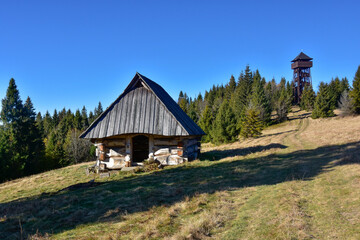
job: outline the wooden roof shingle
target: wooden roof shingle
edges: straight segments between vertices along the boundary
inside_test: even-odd
[[[305,61],[309,61],[314,59],[308,56],[302,52],[296,57],[296,58],[291,61],[291,62],[300,61],[298,60]]]
[[[120,96],[79,136],[82,138],[93,139],[102,138],[125,134],[138,133],[159,135],[168,136],[178,136],[205,135],[203,131],[178,105],[162,87],[153,81],[138,73],[136,73],[133,79]]]

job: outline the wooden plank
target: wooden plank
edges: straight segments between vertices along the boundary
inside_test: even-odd
[[[152,133],[149,130],[149,124],[150,120],[149,120],[151,112],[150,113],[151,109],[151,94],[147,89],[146,93],[147,92],[146,102],[144,118],[144,127],[143,132],[146,133]]]
[[[160,134],[159,134],[157,130],[159,125],[159,121],[160,117],[159,116],[160,110],[158,106],[159,106],[159,103],[156,98],[153,112],[154,110],[153,126],[152,133],[158,135],[162,135]]]
[[[133,93],[132,104],[132,109],[130,115],[129,122],[128,127],[129,125],[129,129],[128,133],[132,133],[134,132],[134,128],[136,117],[136,112],[138,108],[138,91],[134,90],[133,89],[134,95]]]
[[[178,140],[171,138],[163,138],[165,139],[159,138],[154,138],[154,145],[162,145],[177,146],[178,144]]]
[[[131,113],[133,110],[133,99],[134,91],[130,91],[128,94],[127,109],[128,110],[124,113],[125,115],[125,120],[126,118],[124,129],[124,133],[129,133],[129,127],[131,119]]]
[[[112,135],[118,135],[119,129],[120,119],[120,115],[118,114],[119,112],[119,108],[121,104],[121,100],[123,99],[120,99],[116,104],[114,107],[113,112],[114,110],[113,117],[113,126],[114,124]]]
[[[119,146],[119,147],[121,146],[125,146],[125,137],[124,139],[120,139],[108,140],[108,143],[106,145],[110,147]]]
[[[168,136],[170,135],[170,129],[168,128],[172,127],[170,125],[171,121],[170,123],[170,115],[168,111],[164,110],[164,115],[163,122],[162,126],[163,124],[162,130],[163,128],[163,135]]]
[[[144,133],[144,127],[146,115],[146,107],[147,95],[147,91],[143,86],[142,88],[142,98],[140,112],[139,123],[139,127],[138,132],[140,133]]]
[[[154,142],[154,137],[153,136],[149,136],[149,153],[153,153],[154,151],[153,152]]]
[[[136,107],[135,105],[136,110],[133,119],[133,133],[137,133],[139,132],[139,128],[141,117],[141,109],[143,96],[142,93],[143,87],[139,88],[138,88],[134,91],[136,91]]]
[[[151,99],[149,115],[149,133],[154,133],[155,116],[156,112],[155,110],[156,104],[156,100],[154,95],[152,93],[151,95]]]
[[[164,114],[164,108],[162,104],[160,102],[159,104],[159,120],[158,125],[156,131],[157,134],[161,135],[163,134],[163,130]]]
[[[110,110],[108,114],[110,115],[109,118],[108,128],[107,131],[106,136],[112,136],[113,134],[113,132],[115,124],[115,119],[114,115],[115,113],[114,106],[116,109],[116,105],[113,105]]]
[[[122,104],[119,106],[120,111],[117,113],[120,120],[119,121],[119,132],[118,130],[117,134],[121,134],[125,132],[126,116],[128,99],[128,95],[127,95],[121,100],[120,104]]]

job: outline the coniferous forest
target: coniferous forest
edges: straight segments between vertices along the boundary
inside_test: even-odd
[[[80,139],[79,136],[103,111],[101,103],[92,111],[88,113],[85,106],[73,112],[69,109],[56,110],[52,113],[36,113],[30,97],[23,103],[14,79],[10,79],[6,95],[2,101],[0,131],[0,182],[25,176],[65,166],[95,159],[95,148],[88,140]],[[287,120],[287,114],[291,111],[293,103],[293,85],[283,77],[278,83],[274,79],[267,81],[263,78],[258,70],[252,71],[248,65],[237,78],[232,75],[226,85],[215,85],[210,89],[205,91],[204,97],[201,93],[196,97],[192,98],[180,90],[178,104],[206,133],[202,141],[217,144],[233,142],[246,138],[260,136],[263,129],[269,125],[279,123]],[[327,83],[321,82],[316,95],[311,85],[305,88],[301,100],[300,106],[302,110],[312,111],[312,118],[330,117],[335,115],[334,110],[339,107],[343,116],[355,114],[360,114],[360,65],[351,86],[347,78],[336,78]]]

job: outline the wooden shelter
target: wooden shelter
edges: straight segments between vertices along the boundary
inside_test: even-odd
[[[136,73],[133,79],[123,92],[79,137],[89,139],[97,146],[97,163],[102,165],[109,169],[119,169],[125,166],[136,165],[146,159],[157,161],[163,165],[174,165],[198,158],[200,151],[200,142],[201,136],[205,134],[202,130],[178,105],[160,85],[140,74]]]

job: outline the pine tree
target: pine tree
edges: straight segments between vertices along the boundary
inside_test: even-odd
[[[94,120],[94,118],[95,120],[94,115],[92,111],[90,111],[89,116],[89,124],[91,124]]]
[[[232,142],[236,140],[238,136],[237,123],[234,112],[233,111],[227,100],[224,100],[220,107],[215,119],[213,127],[211,132],[212,140],[213,142],[217,144],[221,143]]]
[[[246,65],[245,74],[241,73],[238,80],[238,84],[236,90],[234,94],[234,98],[235,98],[233,102],[234,103],[233,107],[237,118],[241,118],[241,115],[243,115],[245,110],[249,103],[252,89],[253,78],[252,73],[248,65],[247,67]]]
[[[352,88],[353,88],[350,93],[351,98],[353,99],[353,103],[354,111],[356,114],[360,114],[360,66],[359,66],[356,73],[353,81],[353,85]]]
[[[52,118],[49,112],[47,110],[43,119],[44,136],[45,137],[49,135],[53,128]]]
[[[203,112],[201,117],[199,121],[199,125],[206,134],[203,138],[202,137],[203,142],[207,142],[211,141],[211,133],[213,121],[213,117],[212,112],[209,106],[207,104]]]
[[[28,97],[24,105],[23,124],[23,131],[22,136],[24,140],[24,147],[23,145],[24,152],[22,153],[24,156],[24,174],[27,175],[35,173],[39,171],[39,163],[43,157],[44,145],[43,145],[41,133],[39,129],[36,124],[35,118],[36,114],[32,103],[30,97]]]
[[[345,77],[344,79],[343,77],[340,83],[340,92],[343,93],[344,91],[348,91],[349,93],[350,87],[349,82],[347,78]]]
[[[75,113],[74,122],[74,127],[79,130],[83,129],[82,128],[82,117],[80,112],[78,108]]]
[[[289,92],[286,87],[286,82],[285,78],[282,78],[275,96],[275,108],[277,115],[277,121],[280,122],[284,121],[287,119],[287,115],[290,109],[291,109],[292,97],[292,93]]]
[[[303,89],[300,105],[301,109],[308,111],[312,111],[314,107],[315,99],[315,93],[311,85],[305,85],[304,90]]]
[[[225,91],[226,91],[225,94],[226,99],[230,100],[236,88],[236,83],[235,79],[233,75],[231,75],[230,79],[228,84],[226,84]]]
[[[6,127],[10,124],[14,123],[18,123],[21,121],[21,117],[23,109],[23,105],[14,79],[12,78],[11,77],[9,84],[6,94],[5,98],[2,101],[1,120],[5,127]]]
[[[56,127],[59,123],[60,121],[58,113],[56,109],[55,109],[52,117],[52,121],[53,127]]]
[[[259,115],[260,119],[263,123],[268,122],[270,121],[271,115],[271,107],[269,101],[270,100],[266,97],[265,90],[265,79],[262,79],[258,70],[255,71],[254,78],[252,88],[252,93],[250,99],[251,104],[259,111]]]
[[[334,107],[333,100],[334,96],[330,93],[329,85],[324,83],[325,82],[321,82],[319,87],[319,91],[316,97],[315,103],[314,105],[314,109],[312,113],[312,118],[322,118],[334,116],[334,111],[333,113]]]
[[[8,148],[3,152],[8,153],[6,161],[7,161],[6,166],[7,169],[11,169],[11,171],[7,172],[3,179],[10,179],[19,177],[23,175],[24,163],[24,158],[27,157],[23,155],[24,149],[24,140],[23,135],[24,131],[22,119],[23,120],[24,107],[18,90],[14,78],[10,79],[8,88],[4,99],[2,99],[1,120],[3,125],[2,128],[3,135],[1,139],[3,141],[8,141],[5,143],[0,143],[2,146]]]
[[[87,115],[87,111],[85,107],[84,105],[81,111],[82,124],[81,122],[82,128],[80,129],[86,129],[89,125],[88,117]]]
[[[178,100],[178,104],[182,110],[186,113],[188,113],[188,105],[186,92],[184,95],[182,91],[181,90],[179,96]]]
[[[103,110],[103,108],[101,103],[100,100],[97,107],[95,107],[94,114],[95,119],[96,118],[102,114]]]
[[[254,106],[253,106],[251,102],[250,105],[246,111],[245,117],[242,126],[241,130],[240,135],[241,136],[245,138],[254,137],[259,137],[264,126],[262,121],[260,118],[260,111]]]
[[[333,109],[335,109],[340,98],[342,92],[341,89],[341,83],[338,77],[335,77],[337,78],[331,80],[330,84],[328,85],[329,91],[330,96],[331,94],[331,104]]]

